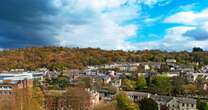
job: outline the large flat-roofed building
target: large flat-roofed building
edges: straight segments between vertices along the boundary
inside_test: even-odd
[[[15,94],[16,90],[24,88],[29,88],[33,86],[33,79],[35,78],[39,78],[41,73],[27,72],[8,72],[6,73],[0,73],[0,96],[3,95],[8,95]]]

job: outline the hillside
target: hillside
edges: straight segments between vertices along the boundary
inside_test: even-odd
[[[112,51],[103,50],[95,48],[72,48],[52,47],[43,47],[39,48],[29,48],[17,49],[0,51],[0,71],[5,70],[7,70],[15,68],[23,68],[28,70],[32,70],[39,67],[47,67],[51,69],[74,68],[72,69],[76,68],[80,69],[87,65],[92,65],[105,64],[115,62],[148,62],[146,61],[163,62],[168,58],[172,58],[177,59],[178,63],[187,64],[191,64],[195,62],[199,62],[201,65],[208,64],[208,53],[206,52],[164,52],[156,50],[146,51],[129,51],[129,52],[118,50],[110,50]]]

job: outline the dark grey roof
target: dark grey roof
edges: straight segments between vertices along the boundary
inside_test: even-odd
[[[178,99],[181,103],[192,104],[196,104],[196,100],[195,99],[187,98],[175,98]]]
[[[160,103],[165,104],[169,102],[169,101],[173,99],[172,97],[168,96],[164,96],[156,95],[152,95],[151,98],[157,102]]]
[[[147,97],[149,93],[142,92],[138,92],[130,91],[132,92],[127,92],[128,96],[143,96]]]

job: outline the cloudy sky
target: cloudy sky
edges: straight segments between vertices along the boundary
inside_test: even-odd
[[[208,50],[208,0],[5,0],[0,3],[0,49],[9,48],[17,48],[35,46],[48,46],[52,45],[56,46],[77,47],[92,47],[106,49],[142,50],[145,49],[157,49],[173,51],[188,50],[195,46],[203,48]]]

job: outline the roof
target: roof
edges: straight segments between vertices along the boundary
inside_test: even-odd
[[[181,103],[192,104],[196,104],[196,100],[195,99],[187,98],[177,97],[165,96],[157,95],[153,95],[149,93],[141,92],[137,92],[132,91],[128,92],[125,92],[129,95],[127,96],[133,96],[146,97],[150,96],[150,98],[151,98],[157,102],[157,103],[166,104],[173,100],[176,100],[180,102]]]
[[[151,98],[159,103],[165,104],[172,100],[172,97],[168,96],[164,96],[156,95],[152,95]]]
[[[130,91],[132,92],[127,92],[128,96],[141,96],[148,97],[149,93],[142,92],[138,92]]]
[[[177,99],[182,103],[192,104],[196,104],[196,100],[195,99],[187,98],[175,98]]]
[[[0,73],[0,80],[10,80],[14,81],[17,80],[32,79],[35,77],[33,76],[39,76],[43,74],[44,73],[38,72],[7,72],[5,73]]]

